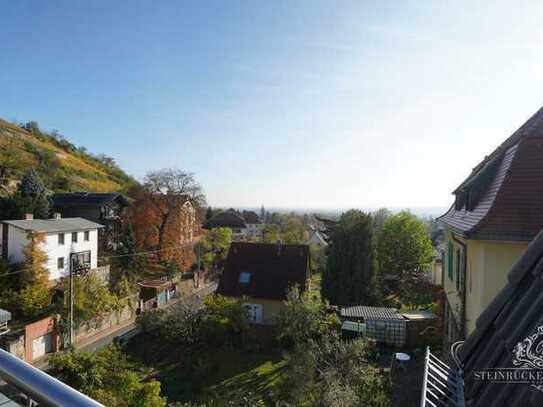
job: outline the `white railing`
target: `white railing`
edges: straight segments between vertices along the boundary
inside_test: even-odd
[[[427,348],[425,362],[425,366],[422,390],[421,403],[421,407],[465,407],[464,394],[464,383],[461,373],[450,367],[431,353],[429,348]]]
[[[104,406],[49,375],[5,351],[0,348],[0,379],[14,387],[28,398],[36,403],[40,406],[55,407],[77,406],[80,407],[104,407]]]

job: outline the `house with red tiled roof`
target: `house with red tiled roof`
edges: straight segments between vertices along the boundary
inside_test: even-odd
[[[526,249],[529,243],[543,226],[543,107],[472,170],[471,174],[454,190],[455,202],[439,220],[445,229],[445,249],[443,261],[443,285],[446,298],[444,317],[445,337],[449,343],[462,339],[475,330],[477,318],[506,283],[507,273]]]
[[[217,293],[228,297],[246,297],[250,323],[269,325],[273,324],[276,316],[283,308],[287,293],[289,288],[295,285],[302,291],[308,288],[310,276],[310,257],[308,245],[276,243],[272,244],[241,242],[232,242],[226,261],[225,267],[218,286]]]

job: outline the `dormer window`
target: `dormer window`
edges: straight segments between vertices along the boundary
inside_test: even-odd
[[[239,283],[244,284],[249,284],[251,276],[251,273],[247,272],[241,272],[239,278]]]

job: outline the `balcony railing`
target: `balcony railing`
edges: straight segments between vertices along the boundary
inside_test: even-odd
[[[0,348],[0,379],[17,389],[17,391],[27,399],[26,405],[30,406],[35,405],[51,407],[64,407],[68,406],[89,407],[104,407],[104,406],[38,369]],[[31,399],[34,403],[30,402]]]

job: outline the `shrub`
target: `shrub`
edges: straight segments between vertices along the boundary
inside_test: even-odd
[[[166,405],[166,400],[160,396],[160,383],[155,380],[145,381],[138,374],[117,347],[109,346],[97,353],[81,352],[72,351],[67,353],[54,355],[50,360],[51,373],[65,383],[86,394],[90,397],[108,406],[131,407],[162,407]]]
[[[339,327],[339,321],[335,315],[327,313],[328,304],[311,295],[310,292],[301,292],[296,285],[288,291],[284,310],[281,311],[277,317],[278,338],[286,347],[299,346],[312,340],[319,340],[331,332],[329,331]]]
[[[46,313],[51,303],[52,294],[50,289],[46,286],[35,284],[30,284],[21,290],[18,296],[18,301],[23,313],[27,317],[33,317]]]

